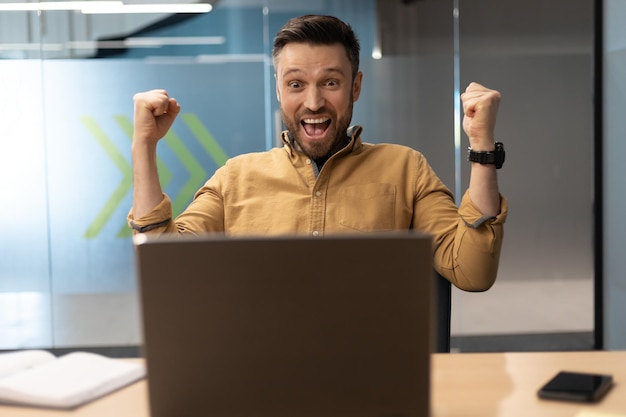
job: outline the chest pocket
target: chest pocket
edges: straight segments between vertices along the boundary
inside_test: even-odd
[[[393,230],[395,222],[395,209],[396,189],[394,184],[384,183],[372,183],[346,187],[342,190],[340,215],[339,219],[340,225],[359,231],[384,231]]]

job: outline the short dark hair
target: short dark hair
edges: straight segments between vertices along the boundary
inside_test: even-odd
[[[350,25],[333,16],[319,15],[306,15],[290,19],[279,31],[274,39],[273,50],[273,55],[274,63],[284,46],[290,43],[306,43],[316,45],[330,45],[338,43],[343,45],[345,49],[352,68],[352,76],[355,77],[359,69],[359,59],[360,45],[357,37]]]

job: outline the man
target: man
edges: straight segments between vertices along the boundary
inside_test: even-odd
[[[475,157],[483,163],[472,162],[470,184],[458,209],[451,193],[434,173],[421,153],[400,145],[362,143],[360,126],[350,127],[353,105],[359,98],[363,75],[359,70],[359,43],[350,26],[331,16],[303,16],[289,21],[275,37],[273,54],[277,96],[287,130],[281,134],[285,147],[233,157],[199,190],[186,211],[173,221],[171,202],[161,189],[156,166],[157,141],[164,136],[180,111],[179,103],[162,89],[136,94],[132,151],[134,175],[134,200],[128,223],[137,233],[191,233],[218,232],[230,235],[279,234],[303,234],[318,236],[334,233],[374,232],[417,229],[431,233],[434,238],[434,268],[459,288],[470,291],[484,291],[492,285],[496,277],[507,204],[498,191],[496,167],[490,159],[494,154],[494,128],[500,93],[473,82],[462,95],[465,116],[463,124]],[[315,254],[302,254],[309,267],[315,267]]]

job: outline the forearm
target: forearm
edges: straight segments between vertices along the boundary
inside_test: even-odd
[[[133,212],[135,218],[140,218],[151,212],[157,204],[163,200],[163,193],[159,179],[156,158],[156,143],[144,143],[136,138],[134,138],[132,147],[133,177],[134,190],[133,195]]]
[[[493,152],[496,147],[494,136],[497,111],[500,100],[500,93],[473,82],[467,88],[461,96],[464,111],[463,128],[468,137],[471,150],[478,153]],[[497,179],[496,168],[494,164],[482,164],[472,161],[469,190],[469,197],[484,216],[496,216],[500,211],[500,200]]]
[[[491,164],[486,164],[472,163],[469,186],[469,196],[473,203],[481,212],[485,216],[497,216],[500,211],[501,202],[497,180],[497,172],[495,166]]]
[[[133,213],[135,218],[140,218],[150,213],[156,205],[163,200],[163,192],[159,181],[156,158],[156,150],[158,141],[165,136],[180,111],[180,107],[176,100],[170,97],[165,90],[151,90],[151,91],[135,94],[133,98],[134,104],[134,128],[131,155],[132,153],[134,187],[133,198]]]

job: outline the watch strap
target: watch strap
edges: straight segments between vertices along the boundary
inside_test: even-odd
[[[495,149],[492,151],[474,151],[470,148],[468,148],[468,161],[472,162],[476,162],[482,164],[495,164],[496,169],[500,169],[503,165],[505,158],[505,153],[503,145],[501,142],[495,142]]]

